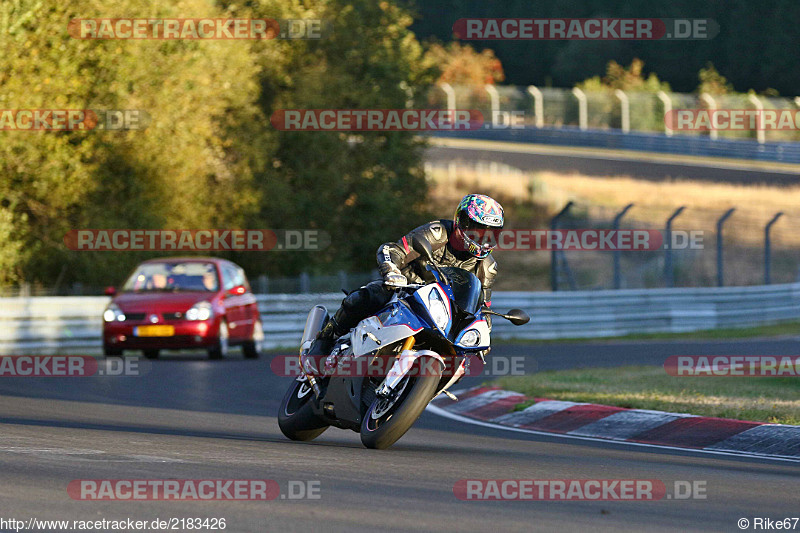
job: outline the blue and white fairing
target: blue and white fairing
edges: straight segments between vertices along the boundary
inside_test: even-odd
[[[490,331],[484,315],[480,310],[481,283],[472,273],[456,268],[445,268],[446,275],[450,278],[450,284],[442,283],[438,274],[433,272],[437,282],[422,287],[411,294],[407,301],[394,298],[387,307],[374,316],[364,320],[354,330],[351,338],[355,355],[361,355],[373,352],[380,348],[406,338],[417,333],[423,329],[432,329],[453,342],[458,352],[478,351],[490,347]],[[459,331],[453,330],[455,318],[460,318]],[[464,315],[475,318],[464,327]]]

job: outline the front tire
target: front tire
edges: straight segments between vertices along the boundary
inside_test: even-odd
[[[408,376],[398,384],[399,396],[393,401],[380,398],[375,399],[365,414],[362,422],[360,434],[363,445],[373,449],[385,449],[389,447],[402,437],[418,419],[436,392],[443,371],[441,363],[437,361],[432,365],[423,366],[419,359],[409,373],[419,375],[415,377]],[[420,375],[419,368],[431,368],[425,375]]]
[[[216,345],[208,350],[210,360],[211,359],[221,359],[227,357],[229,349],[229,333],[226,321],[223,318],[220,322],[218,336]]]
[[[322,433],[330,426],[314,414],[312,404],[314,394],[309,385],[304,375],[293,382],[283,399],[281,403],[278,415],[278,421],[281,431],[287,438],[297,441],[311,441]]]

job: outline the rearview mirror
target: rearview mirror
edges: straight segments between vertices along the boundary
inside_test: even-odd
[[[530,316],[524,311],[520,309],[515,308],[508,311],[505,316],[511,323],[518,326],[528,323],[530,320]]]
[[[111,286],[109,286],[104,290],[104,294],[107,296],[111,296],[111,297],[115,296],[117,292],[115,287]]]

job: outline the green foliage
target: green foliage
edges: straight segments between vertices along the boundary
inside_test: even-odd
[[[420,163],[422,144],[409,133],[367,133],[353,137],[342,133],[278,132],[269,125],[270,114],[281,108],[404,108],[408,91],[419,92],[432,80],[432,73],[421,64],[422,48],[408,29],[412,17],[392,3],[276,0],[236,4],[224,1],[88,0],[78,4],[53,0],[17,0],[0,4],[0,109],[141,109],[152,117],[147,130],[48,132],[0,131],[0,284],[21,281],[46,284],[79,281],[93,285],[116,283],[140,260],[155,253],[72,252],[61,242],[67,230],[79,228],[317,228],[331,233],[333,245],[323,253],[269,254],[229,254],[253,275],[347,268],[368,269],[374,265],[374,250],[381,241],[395,238],[427,217],[422,208],[427,189]],[[80,17],[227,17],[316,18],[334,22],[332,36],[318,40],[225,41],[81,40],[68,36],[67,22]]]

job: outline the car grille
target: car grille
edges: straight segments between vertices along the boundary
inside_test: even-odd
[[[125,313],[125,317],[126,321],[140,321],[144,319],[145,317],[145,313]]]
[[[173,312],[171,313],[165,313],[162,315],[165,320],[175,320],[180,319],[183,317],[183,313],[179,312]]]

